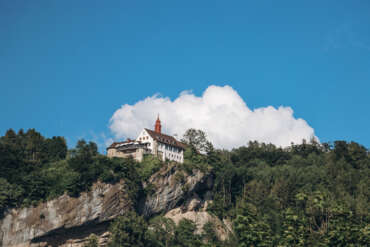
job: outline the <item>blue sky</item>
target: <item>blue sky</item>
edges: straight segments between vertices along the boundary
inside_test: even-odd
[[[156,93],[175,99],[184,90],[192,90],[194,94],[200,96],[209,85],[230,85],[244,100],[249,108],[289,106],[293,109],[295,117],[305,119],[322,141],[353,140],[370,148],[370,99],[370,2],[366,0],[360,1],[264,1],[99,1],[12,1],[0,0],[0,121],[0,134],[4,134],[7,129],[34,128],[47,136],[61,135],[66,137],[71,146],[80,138],[101,142],[112,135],[108,127],[112,114],[124,104],[133,104]]]

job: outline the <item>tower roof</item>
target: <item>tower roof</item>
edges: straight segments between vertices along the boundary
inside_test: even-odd
[[[161,133],[161,122],[159,118],[159,114],[158,113],[157,119],[155,123],[155,132],[160,133]]]

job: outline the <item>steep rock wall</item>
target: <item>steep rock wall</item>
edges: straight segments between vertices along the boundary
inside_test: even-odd
[[[231,222],[225,219],[222,221],[217,217],[207,212],[207,208],[211,200],[210,194],[211,193],[207,192],[202,199],[195,193],[190,197],[187,200],[184,204],[180,207],[175,208],[167,212],[164,216],[173,220],[176,225],[183,219],[187,219],[193,221],[197,228],[196,234],[202,234],[204,225],[209,222],[213,225],[215,233],[219,239],[223,241],[229,238],[229,236],[234,233],[231,226]]]
[[[125,190],[125,185],[123,181],[114,185],[96,182],[88,193],[82,193],[77,199],[66,195],[34,207],[19,209],[14,209],[7,213],[0,223],[0,247],[6,247],[10,246],[23,247],[60,246],[65,247],[82,247],[92,233],[98,236],[100,245],[106,246],[109,235],[108,228],[111,220],[127,211],[132,209],[132,203]],[[204,208],[210,199],[210,189],[212,185],[212,178],[198,170],[193,170],[191,175],[186,173],[175,165],[169,165],[152,175],[143,187],[152,188],[152,193],[148,193],[146,197],[140,199],[139,212],[147,218],[157,214],[170,212],[165,216],[176,220],[183,218],[193,219],[201,227],[208,221],[213,221],[220,227],[220,222],[204,210],[199,211],[198,208]]]
[[[94,184],[90,192],[83,193],[77,198],[72,198],[66,194],[56,199],[41,204],[36,207],[18,209],[14,209],[7,213],[4,218],[0,221],[0,246],[29,246],[32,240],[33,246],[44,245],[59,246],[68,240],[68,234],[77,238],[93,232],[88,229],[94,226],[98,234],[105,232],[108,225],[103,222],[108,222],[131,208],[132,204],[124,188],[124,182],[122,181],[114,185],[101,183]]]
[[[204,190],[211,187],[212,181],[210,177],[205,175],[204,173],[198,170],[193,170],[192,174],[187,174],[179,169],[175,166],[163,167],[160,171],[151,176],[148,182],[144,187],[150,186],[154,187],[154,193],[149,195],[145,198],[145,202],[141,203],[141,212],[145,217],[149,217],[153,215],[168,211],[174,208],[186,200],[186,197],[194,192]]]

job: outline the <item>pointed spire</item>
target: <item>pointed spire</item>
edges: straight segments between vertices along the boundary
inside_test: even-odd
[[[157,119],[155,123],[155,132],[160,133],[161,133],[161,122],[159,118],[159,112],[157,118]]]

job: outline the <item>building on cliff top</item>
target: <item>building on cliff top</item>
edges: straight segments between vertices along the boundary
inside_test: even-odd
[[[110,145],[107,149],[107,157],[127,157],[132,156],[136,160],[140,162],[146,154],[151,154],[163,160],[169,160],[178,162],[183,164],[183,157],[185,146],[186,145],[178,141],[172,136],[161,133],[161,122],[158,115],[155,125],[154,131],[144,128],[140,133],[136,140],[132,140],[128,139],[123,142],[115,142]]]

